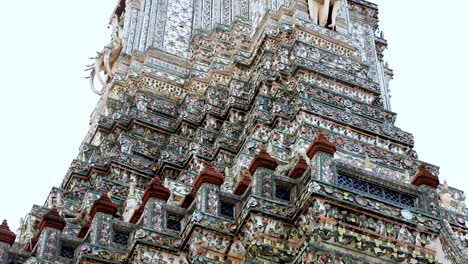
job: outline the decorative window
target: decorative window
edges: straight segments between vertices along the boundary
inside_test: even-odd
[[[391,202],[398,203],[405,206],[414,207],[416,206],[416,197],[385,188],[365,181],[344,175],[338,174],[337,180],[337,184],[343,186],[362,192],[370,194]]]
[[[180,232],[181,230],[181,223],[182,217],[176,214],[174,214],[168,213],[166,219],[166,228],[172,230]]]
[[[407,206],[412,207],[414,207],[416,204],[416,198],[412,196],[404,194],[401,194],[400,199],[400,203]]]
[[[129,239],[129,234],[117,231],[115,231],[113,237],[113,242],[119,245],[126,246],[128,245]]]
[[[60,253],[60,257],[66,258],[67,259],[74,259],[75,247],[66,246],[62,245],[61,248]]]
[[[277,183],[276,186],[275,197],[278,199],[289,202],[291,201],[291,186],[284,185],[280,183]]]
[[[235,204],[233,203],[221,200],[220,205],[220,212],[221,216],[228,218],[234,218],[234,216]]]

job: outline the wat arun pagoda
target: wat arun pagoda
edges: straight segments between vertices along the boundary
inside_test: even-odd
[[[378,28],[378,5],[362,0],[119,0],[111,17],[112,37],[88,67],[90,88],[101,98],[91,116],[89,130],[62,181],[22,219],[19,230],[11,231],[6,220],[0,226],[0,263],[178,263],[246,263],[255,264],[278,263],[325,263],[332,264],[397,263],[410,264],[443,263],[468,264],[468,213],[463,192],[438,180],[439,167],[418,159],[412,134],[395,127],[396,113],[391,111],[389,85],[394,73],[382,57],[388,43]]]

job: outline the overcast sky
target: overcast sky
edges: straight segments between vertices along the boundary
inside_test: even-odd
[[[109,19],[117,0],[88,0],[74,1],[52,0],[44,1],[25,0],[2,2],[0,54],[1,99],[0,108],[1,127],[0,132],[0,187],[0,219],[8,219],[11,228],[16,230],[20,218],[28,213],[33,204],[43,204],[52,186],[59,186],[88,129],[90,115],[99,98],[89,90],[84,69],[90,58],[110,40],[110,33],[107,27]],[[468,75],[466,46],[468,41],[466,15],[468,4],[467,0],[455,0],[450,2],[450,8],[443,12],[439,1],[429,0],[376,0],[380,7],[380,24],[389,42],[389,48],[385,53],[385,58],[394,70],[395,78],[391,83],[393,111],[398,113],[396,125],[414,134],[416,143],[415,147],[420,159],[441,167],[440,180],[447,179],[450,185],[467,191],[468,174],[466,170],[468,143],[463,137],[467,134],[467,109],[468,87],[466,79]]]

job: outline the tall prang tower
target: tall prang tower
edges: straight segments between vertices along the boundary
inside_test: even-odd
[[[6,221],[0,226],[0,263],[320,263],[450,263],[457,264],[468,263],[468,213],[463,192],[438,182],[438,167],[420,160],[413,148],[413,135],[394,126],[396,114],[391,111],[388,86],[393,72],[382,59],[387,43],[378,29],[377,5],[360,0],[120,0],[112,14],[112,38],[89,68],[91,89],[101,97],[91,117],[90,129],[60,186],[53,188],[43,204],[33,206],[15,233],[10,230]]]

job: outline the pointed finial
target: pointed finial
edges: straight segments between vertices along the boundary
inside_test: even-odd
[[[95,201],[94,202],[92,207],[90,213],[91,218],[93,218],[95,214],[99,212],[115,216],[117,212],[117,205],[111,201],[108,195],[107,191],[103,191],[101,197]]]
[[[8,225],[7,220],[3,220],[2,224],[0,226],[0,242],[3,242],[12,246],[16,238],[16,236],[10,229]]]
[[[208,183],[220,186],[223,184],[224,180],[224,176],[219,172],[216,169],[212,163],[207,163],[204,168],[195,179],[194,182],[193,187],[197,189],[198,190],[203,183]]]
[[[432,175],[432,173],[428,171],[426,166],[425,164],[421,164],[420,166],[419,164],[419,169],[415,176],[411,179],[410,183],[416,186],[418,186],[425,185],[433,188],[437,188],[439,184],[439,178],[436,176]]]
[[[307,169],[308,167],[308,165],[305,159],[304,159],[301,154],[297,163],[293,169],[292,169],[288,175],[288,177],[294,178],[298,178],[302,176]]]
[[[152,179],[152,180],[148,185],[143,194],[142,198],[142,202],[143,206],[145,205],[150,198],[154,198],[166,201],[170,198],[171,194],[170,190],[164,186],[161,182],[159,177],[157,176]]]
[[[66,221],[61,217],[55,205],[53,205],[51,210],[43,216],[40,223],[39,222],[39,227],[38,229],[40,233],[45,227],[47,227],[57,229],[61,231],[63,230],[66,225]]]
[[[372,164],[371,164],[369,156],[366,153],[365,157],[365,161],[362,167],[364,169],[372,169]]]
[[[253,159],[249,167],[249,172],[253,175],[258,167],[266,168],[268,169],[275,170],[278,165],[278,164],[277,160],[270,155],[267,151],[266,148],[262,147],[259,152]]]
[[[316,137],[309,147],[306,152],[308,157],[311,158],[318,152],[323,152],[332,155],[336,152],[336,145],[328,140],[325,136],[322,131],[319,131],[318,135]]]

